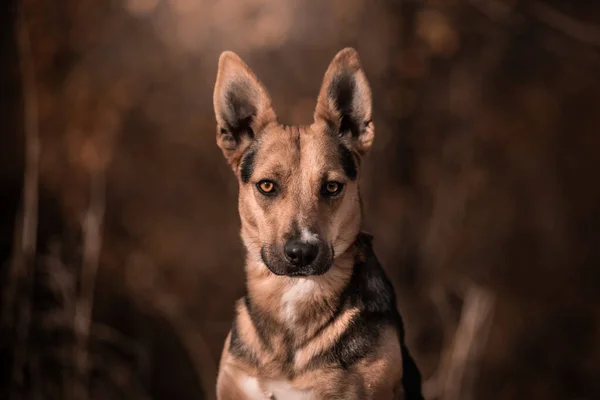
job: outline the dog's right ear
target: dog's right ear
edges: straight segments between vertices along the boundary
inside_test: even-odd
[[[259,132],[272,122],[276,122],[276,116],[271,104],[270,98],[265,88],[248,66],[244,63],[238,55],[230,51],[224,51],[219,58],[218,70],[213,99],[214,107],[217,123],[217,142],[229,164],[236,169],[244,152]]]

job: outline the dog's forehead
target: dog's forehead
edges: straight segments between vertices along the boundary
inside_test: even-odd
[[[316,174],[322,172],[341,168],[338,150],[338,142],[332,137],[324,132],[319,131],[310,126],[305,127],[291,126],[277,126],[263,132],[257,144],[257,159],[261,161],[256,164],[256,172],[261,173],[296,174],[299,169],[312,171]]]

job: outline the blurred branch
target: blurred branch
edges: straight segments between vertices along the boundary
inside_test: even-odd
[[[34,63],[29,34],[29,29],[24,8],[19,7],[16,28],[16,32],[23,99],[24,128],[25,140],[25,163],[23,197],[21,209],[21,218],[16,225],[14,254],[5,297],[4,322],[9,330],[15,325],[15,333],[13,374],[11,384],[11,396],[16,396],[17,385],[24,385],[24,369],[27,357],[27,344],[32,310],[31,297],[33,273],[33,265],[35,257],[38,219],[38,193],[40,145],[38,121],[38,105]],[[17,306],[20,310],[14,310],[16,297],[20,297]]]
[[[92,322],[93,301],[102,239],[101,233],[105,207],[105,191],[104,172],[100,170],[94,170],[91,175],[90,192],[90,202],[89,207],[84,216],[82,224],[83,236],[83,256],[80,292],[76,302],[75,311],[75,330],[76,336],[75,357],[77,371],[80,379],[74,379],[73,397],[77,400],[87,398],[87,382],[89,367],[89,351],[88,346]]]
[[[24,103],[24,124],[26,148],[26,162],[25,171],[22,237],[21,239],[22,253],[30,262],[33,258],[36,248],[38,213],[38,193],[40,144],[38,118],[38,105],[35,72],[35,68],[29,35],[28,24],[24,10],[21,10],[18,22],[18,32],[20,63]]]
[[[562,32],[572,38],[600,48],[600,27],[577,20],[562,13],[541,1],[532,1],[530,7],[532,14],[539,20],[551,27]]]
[[[447,400],[469,400],[473,398],[473,378],[474,366],[478,364],[480,355],[486,344],[491,324],[495,300],[495,296],[487,289],[472,283],[465,289],[464,302],[460,320],[451,347],[445,350],[440,366],[435,377],[425,384],[426,398],[437,398]]]
[[[449,337],[456,331],[457,320],[453,314],[452,305],[447,300],[445,287],[441,284],[434,284],[430,291],[429,296],[432,302],[436,308],[441,319],[444,331],[444,337]]]
[[[487,325],[491,320],[491,315],[493,311],[494,296],[485,289],[472,284],[467,290],[463,307],[463,313],[456,334],[456,339],[451,356],[451,367],[444,383],[446,399],[451,400],[468,400],[472,398],[472,387],[465,384],[465,374],[477,360],[480,352],[487,340],[487,335],[483,334]]]
[[[91,338],[95,341],[111,344],[139,359],[143,358],[144,346],[137,341],[129,338],[116,329],[108,325],[100,323],[93,323],[90,334]]]
[[[541,1],[533,1],[529,3],[529,12],[534,18],[556,30],[574,39],[593,46],[600,47],[600,27],[577,20],[557,10]],[[469,3],[492,21],[503,23],[511,23],[521,21],[523,16],[504,2],[496,0],[469,0]]]

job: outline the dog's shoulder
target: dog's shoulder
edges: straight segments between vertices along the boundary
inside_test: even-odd
[[[357,262],[354,269],[357,274],[356,281],[360,288],[357,293],[367,313],[374,313],[373,319],[381,331],[385,330],[387,324],[391,324],[396,332],[396,338],[390,338],[388,333],[387,340],[383,337],[380,345],[384,348],[396,348],[394,341],[399,340],[402,363],[402,376],[404,395],[406,399],[422,400],[421,385],[421,374],[405,343],[405,333],[403,319],[397,307],[395,291],[393,286],[376,256],[372,245],[373,239],[371,235],[364,233],[359,236],[357,243],[358,250]]]

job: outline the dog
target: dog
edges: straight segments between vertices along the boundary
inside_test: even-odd
[[[268,92],[256,76],[237,54],[227,51],[220,55],[213,100],[217,123],[217,143],[239,181],[239,209],[242,241],[246,249],[246,295],[236,303],[235,317],[223,348],[215,390],[219,400],[240,399],[397,399],[422,400],[420,372],[405,343],[403,321],[397,309],[394,289],[374,254],[371,235],[361,230],[363,209],[358,185],[361,161],[371,148],[374,138],[371,90],[357,52],[346,47],[334,57],[325,73],[314,114],[314,122],[309,126],[287,126],[279,123]]]

